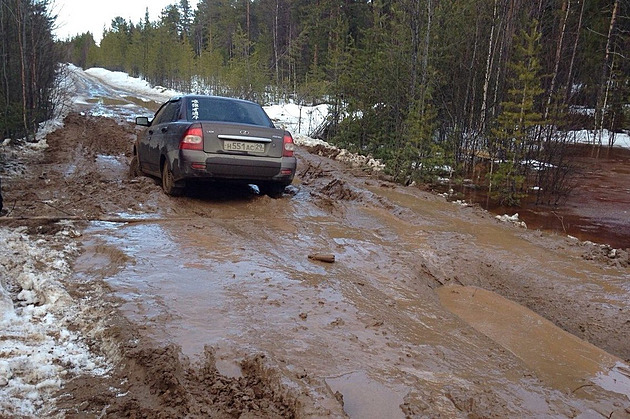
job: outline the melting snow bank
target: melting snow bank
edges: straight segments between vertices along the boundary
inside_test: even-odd
[[[109,369],[104,360],[93,355],[77,333],[69,329],[70,322],[78,315],[78,310],[61,282],[71,274],[70,260],[79,252],[71,237],[78,235],[69,225],[55,235],[37,238],[27,235],[24,228],[16,229],[0,228],[0,239],[4,245],[0,247],[0,258],[3,262],[0,266],[0,328],[3,337],[0,341],[0,416],[45,416],[56,403],[52,397],[73,374],[86,374],[103,375]]]
[[[306,106],[293,103],[280,104],[265,106],[263,108],[276,125],[281,126],[291,132],[294,136],[310,134],[318,128],[325,122],[328,115],[328,105],[324,104],[313,106]]]
[[[520,221],[518,213],[513,214],[515,215],[510,216],[506,214],[502,215],[497,215],[495,218],[503,222],[511,223],[519,227],[523,228],[527,228],[526,222]]]
[[[294,139],[296,145],[310,148],[313,153],[322,156],[326,156],[335,160],[349,164],[355,168],[367,168],[374,172],[380,172],[384,170],[385,166],[380,160],[372,158],[371,156],[364,156],[352,153],[345,149],[340,149],[324,141],[318,139],[314,139],[303,135],[297,135]]]
[[[151,100],[162,101],[166,101],[175,96],[183,94],[175,90],[160,86],[152,86],[146,81],[140,78],[132,77],[128,73],[112,71],[102,68],[95,67],[85,70],[85,73],[104,81],[109,85],[132,92],[147,96],[151,99],[140,98],[145,101]],[[72,70],[78,70],[78,67],[72,66]]]

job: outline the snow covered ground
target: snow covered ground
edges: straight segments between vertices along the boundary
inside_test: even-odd
[[[630,135],[627,133],[612,133],[606,129],[601,134],[601,144],[604,146],[608,146],[612,135],[613,147],[621,147],[630,149]],[[583,144],[599,144],[599,133],[592,130],[581,130],[571,133],[575,135],[575,142]]]
[[[141,79],[132,77],[123,72],[116,72],[100,68],[89,68],[84,73],[105,81],[110,86],[114,86],[122,91],[125,91],[148,102],[149,100],[164,101],[181,94],[179,92],[159,86],[152,87],[149,83]],[[79,68],[73,67],[73,71],[83,71]]]
[[[80,305],[69,296],[62,282],[72,273],[68,260],[79,251],[75,240],[80,234],[69,224],[53,237],[34,239],[25,233],[24,229],[0,228],[0,239],[3,244],[0,248],[0,325],[2,336],[0,343],[0,417],[44,417],[51,406],[51,397],[62,385],[64,379],[69,373],[104,374],[110,369],[105,360],[92,354],[78,333],[69,329],[70,319],[76,319],[80,311]]]
[[[76,332],[68,330],[69,319],[74,318],[81,312],[81,304],[70,297],[62,284],[71,274],[69,262],[78,251],[76,239],[80,234],[69,222],[57,235],[36,239],[26,234],[24,229],[0,227],[0,261],[0,329],[3,337],[0,341],[0,416],[44,417],[55,402],[50,397],[63,385],[64,377],[73,372],[104,374],[110,369],[105,360],[94,355]],[[288,129],[294,136],[297,145],[313,147],[335,148],[329,144],[306,136],[325,121],[328,109],[325,105],[310,107],[287,103],[264,107],[277,125]],[[114,87],[120,97],[133,96],[142,100],[161,102],[179,93],[168,89],[150,87],[146,82],[123,73],[94,68],[84,73]],[[355,165],[370,166],[375,170],[382,170],[383,164],[376,160],[335,149],[335,158]],[[28,146],[28,152],[42,152],[46,146],[44,135],[61,126],[66,107],[55,120],[45,123],[37,138],[41,141]],[[85,97],[72,92],[72,83],[68,81],[70,103],[87,105]],[[630,148],[630,135],[617,133],[615,145]],[[15,153],[15,144],[8,140],[0,143],[0,152]],[[579,141],[588,142],[593,133],[581,132],[575,134]],[[70,66],[68,70],[83,78],[83,70]],[[14,168],[13,174],[18,173],[20,168]],[[605,136],[601,142],[608,144]]]

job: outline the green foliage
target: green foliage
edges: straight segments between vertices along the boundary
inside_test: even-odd
[[[14,134],[19,136],[23,134],[23,118],[22,107],[19,102],[8,103],[4,103],[4,98],[0,98],[0,106],[4,111],[2,116],[0,119],[0,133],[2,133],[3,137],[12,137]]]
[[[438,176],[445,175],[449,171],[444,168],[453,164],[442,145],[437,143],[435,137],[436,126],[435,122],[436,114],[435,109],[429,104],[423,106],[421,102],[417,102],[408,115],[406,123],[407,129],[407,140],[404,146],[405,154],[404,152],[403,166],[409,171],[405,174],[406,178],[426,183],[434,182]]]
[[[529,31],[521,31],[512,61],[509,64],[510,72],[508,82],[507,99],[501,103],[501,111],[493,128],[489,146],[490,156],[495,160],[500,161],[498,169],[490,175],[490,183],[489,188],[493,198],[510,205],[517,204],[521,198],[525,196],[527,165],[523,163],[540,144],[538,136],[541,126],[544,122],[540,113],[536,109],[536,101],[544,91],[540,86],[540,79],[541,66],[539,60],[541,35],[538,31],[538,21],[533,21],[530,25]]]
[[[518,165],[512,161],[504,161],[499,163],[497,168],[491,175],[491,179],[492,189],[489,191],[491,199],[498,201],[501,205],[510,206],[518,205],[521,199],[528,195],[524,192],[525,180],[525,176],[519,173]]]
[[[233,39],[233,55],[229,62],[229,71],[226,79],[226,83],[233,95],[250,100],[254,100],[264,92],[266,87],[270,81],[263,65],[265,58],[257,49],[252,55],[251,51],[255,45],[248,39],[247,35],[239,25]]]

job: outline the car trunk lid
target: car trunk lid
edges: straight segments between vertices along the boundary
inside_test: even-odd
[[[204,143],[204,151],[209,153],[242,155],[266,157],[274,157],[281,158],[283,151],[283,131],[278,129],[241,124],[207,122],[202,123]]]

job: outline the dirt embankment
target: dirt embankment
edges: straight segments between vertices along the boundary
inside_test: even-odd
[[[295,265],[295,277],[285,283],[266,271],[258,284],[237,283],[239,299],[224,314],[240,329],[236,335],[256,348],[238,356],[238,372],[232,376],[218,372],[216,348],[208,345],[198,359],[189,359],[175,343],[158,340],[150,324],[140,324],[124,315],[123,302],[107,279],[136,261],[108,246],[83,250],[95,258],[90,276],[70,277],[65,285],[77,303],[86,306],[74,323],[94,352],[107,357],[115,368],[103,377],[71,376],[59,393],[53,414],[66,417],[338,417],[363,411],[352,403],[352,380],[344,381],[339,377],[363,377],[356,371],[371,363],[401,388],[400,413],[410,417],[458,416],[495,417],[536,413],[566,416],[596,412],[621,418],[629,404],[599,388],[581,398],[591,387],[576,386],[568,392],[557,391],[553,379],[545,380],[545,371],[520,360],[517,348],[507,350],[445,310],[436,291],[448,285],[483,287],[526,307],[567,331],[625,360],[630,359],[630,323],[628,255],[601,247],[503,225],[479,209],[447,203],[440,197],[388,183],[360,170],[350,171],[326,158],[300,151],[297,203],[290,205],[264,197],[251,198],[252,191],[219,192],[211,198],[196,190],[187,198],[173,199],[165,196],[151,178],[127,178],[127,163],[137,128],[111,119],[71,114],[65,119],[65,127],[48,136],[45,152],[13,155],[16,170],[2,182],[8,216],[1,223],[7,227],[27,226],[29,235],[47,235],[59,231],[58,219],[69,219],[84,229],[88,220],[132,219],[127,213],[142,213],[155,218],[188,220],[166,230],[176,239],[196,241],[213,233],[212,242],[226,234],[241,253],[230,253],[227,267],[237,274],[242,257],[255,258],[246,241],[273,266]],[[310,264],[305,256],[315,251],[339,255],[330,267]],[[231,311],[255,312],[243,320],[231,315]],[[255,220],[266,220],[275,230],[269,232]],[[259,250],[276,240],[281,243],[267,251]],[[340,373],[336,377],[323,364],[328,363]],[[247,277],[258,279],[255,269]],[[220,271],[216,281],[229,274]],[[291,342],[280,342],[289,333]],[[270,221],[270,213],[280,216]]]

